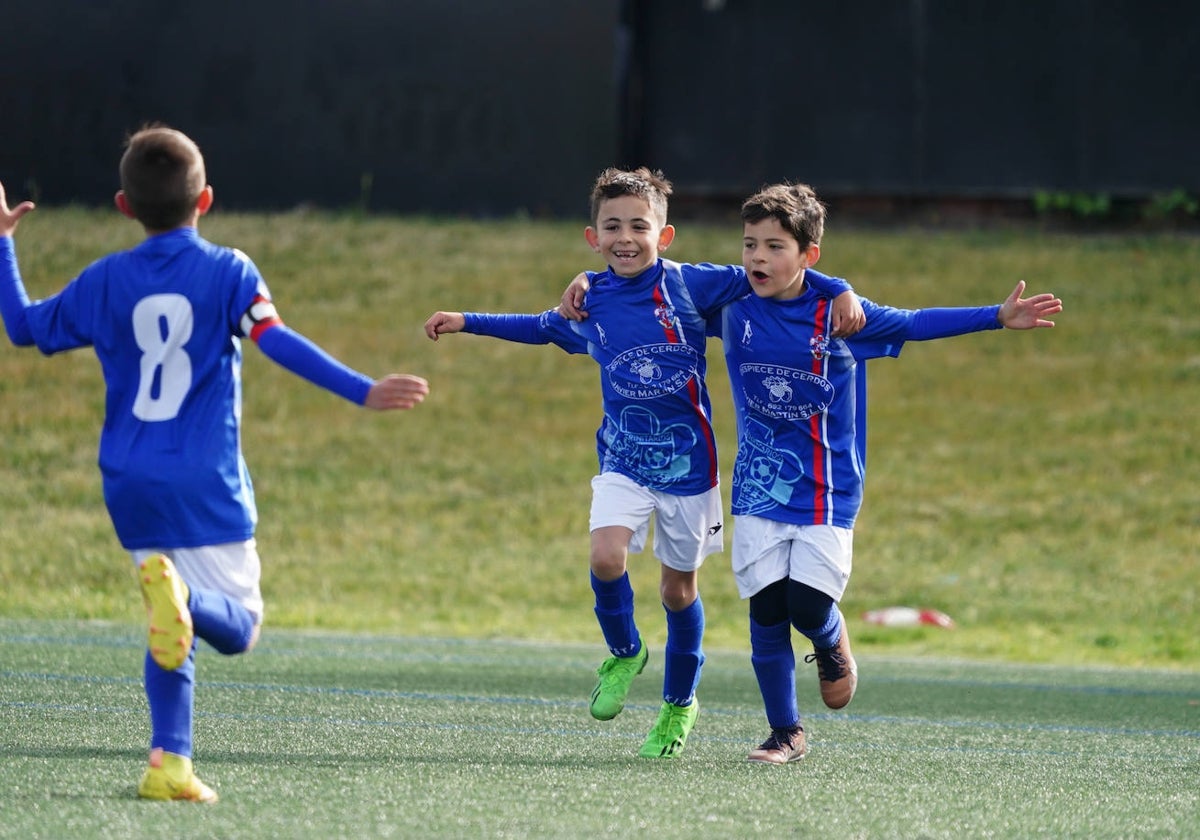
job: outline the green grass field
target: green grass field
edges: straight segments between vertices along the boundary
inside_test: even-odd
[[[901,307],[999,302],[1020,277],[1065,299],[1058,328],[1030,333],[990,333],[909,346],[900,359],[871,363],[870,470],[845,609],[853,624],[866,609],[896,604],[941,608],[958,622],[955,631],[854,629],[861,650],[966,658],[1196,669],[1200,659],[1200,472],[1195,415],[1200,383],[1200,239],[1168,236],[1071,237],[1027,232],[842,231],[832,218],[819,267],[850,278],[863,295]],[[552,304],[578,268],[596,267],[577,224],[509,220],[481,222],[301,214],[251,216],[214,214],[201,232],[251,253],[266,276],[285,320],[346,361],[375,375],[394,370],[423,373],[433,388],[428,402],[409,414],[372,415],[298,380],[247,348],[244,445],[256,485],[270,625],[401,634],[596,642],[586,570],[587,516],[599,410],[597,372],[591,359],[469,335],[428,342],[420,326],[434,309],[533,312]],[[88,351],[46,359],[31,350],[0,346],[0,531],[0,615],[139,620],[130,572],[103,510],[95,461],[103,395],[98,366]],[[39,209],[22,223],[17,245],[26,284],[34,297],[52,293],[89,261],[140,239],[136,227],[113,212]],[[726,555],[717,555],[701,573],[712,646],[745,648],[745,606],[736,598]],[[686,260],[738,261],[741,244],[737,227],[682,222],[671,256]],[[709,373],[725,476],[731,474],[734,429],[720,347],[713,343]],[[632,560],[641,613],[657,615],[657,564],[647,554]]]
[[[879,838],[1043,837],[1068,838],[1196,837],[1200,827],[1200,675],[1174,672],[988,664],[868,655],[861,657],[862,687],[849,710],[833,713],[821,706],[811,665],[799,685],[811,747],[804,761],[784,767],[749,765],[743,757],[766,733],[753,676],[746,656],[717,651],[706,665],[700,717],[684,757],[675,763],[639,759],[636,752],[656,712],[662,676],[657,648],[620,718],[605,724],[590,719],[585,703],[596,658],[594,646],[277,631],[249,656],[225,659],[202,647],[196,724],[197,770],[223,797],[215,807],[148,803],[135,799],[147,711],[136,672],[142,656],[141,635],[125,625],[1,620],[0,642],[0,836],[18,838],[235,837],[239,838],[416,837],[598,837],[724,838],[749,836]]]
[[[198,762],[226,799],[214,814],[170,813],[180,835],[540,835],[592,833],[729,836],[761,831],[802,836],[833,829],[845,836],[1197,836],[1200,633],[1200,471],[1194,414],[1200,383],[1200,239],[1170,235],[1073,237],[1036,232],[845,231],[831,218],[819,268],[849,278],[862,295],[900,307],[1000,302],[1019,278],[1067,304],[1054,331],[985,334],[914,346],[871,367],[870,470],[845,608],[864,675],[851,714],[811,715],[815,751],[802,765],[771,776],[743,766],[744,751],[765,735],[748,667],[745,605],[737,599],[725,554],[711,557],[700,576],[708,620],[704,715],[695,745],[678,767],[645,766],[631,757],[650,720],[657,677],[642,680],[637,711],[604,728],[588,720],[582,701],[602,652],[587,580],[587,513],[599,411],[597,373],[590,359],[465,335],[429,343],[420,326],[434,309],[531,312],[553,305],[576,270],[597,267],[576,223],[214,214],[201,225],[206,237],[246,250],[263,270],[285,321],[351,364],[376,376],[394,370],[426,375],[433,393],[421,408],[401,415],[372,415],[299,381],[247,348],[244,441],[258,496],[268,625],[262,650],[230,663],[210,654],[202,662]],[[1,617],[0,834],[141,836],[159,813],[131,798],[147,735],[137,642],[142,613],[134,579],[103,511],[95,457],[104,394],[91,353],[46,358],[0,346],[0,613]],[[31,296],[53,293],[91,259],[138,241],[138,230],[112,212],[42,208],[23,222],[16,244]],[[739,261],[738,228],[677,221],[676,260]],[[954,630],[873,628],[860,621],[863,610],[895,604],[940,608],[958,622]],[[654,651],[664,642],[655,561],[643,554],[631,564],[643,633]],[[725,476],[734,456],[733,423],[719,344],[712,345],[709,376]],[[646,803],[626,809],[616,787]]]

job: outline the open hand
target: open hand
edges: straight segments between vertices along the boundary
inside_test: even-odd
[[[997,316],[998,321],[1007,329],[1029,329],[1055,326],[1054,321],[1046,320],[1045,316],[1052,315],[1062,311],[1062,301],[1049,293],[1041,293],[1026,299],[1020,298],[1026,287],[1025,281],[1019,281],[1013,291],[1003,303]]]
[[[33,202],[25,201],[10,209],[7,204],[5,191],[2,183],[0,183],[0,236],[10,236],[15,232],[21,218],[27,213],[33,210],[35,206]]]

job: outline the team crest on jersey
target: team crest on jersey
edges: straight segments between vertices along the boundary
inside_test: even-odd
[[[668,303],[661,303],[655,309],[655,316],[661,326],[665,328],[670,328],[674,326],[675,320],[675,308]]]
[[[829,340],[825,335],[810,337],[810,350],[814,359],[820,360],[824,358],[828,351]]]
[[[745,319],[744,322],[743,332],[741,342],[743,346],[749,346],[753,335],[750,319]]]

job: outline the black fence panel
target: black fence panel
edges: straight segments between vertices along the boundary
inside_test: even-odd
[[[622,119],[628,130],[622,149],[628,162],[662,167],[683,195],[739,197],[768,181],[807,180],[825,194],[1023,198],[1040,191],[1102,192],[1135,197],[1178,189],[1200,191],[1200,156],[1195,153],[1200,124],[1200,5],[1166,0],[966,0],[858,0],[852,3],[813,3],[790,0],[626,0],[625,15],[637,35],[629,70],[632,108]]]
[[[1200,61],[1200,5],[1164,0],[861,0],[850,3],[813,3],[800,0],[515,0],[279,0],[154,3],[149,0],[48,0],[7,5],[0,31],[0,177],[12,195],[54,203],[107,203],[116,188],[116,163],[125,134],[148,120],[166,121],[192,134],[204,149],[220,206],[276,210],[303,204],[413,213],[583,215],[590,181],[603,166],[646,164],[663,168],[683,196],[737,199],[766,182],[787,178],[812,182],[824,196],[1022,199],[1044,190],[1140,197],[1173,190],[1200,193]]]
[[[11,194],[30,195],[50,203],[109,201],[117,187],[116,166],[126,134],[148,120],[167,122],[192,135],[203,148],[220,205],[238,208],[286,208],[304,203],[420,213],[586,213],[588,188],[598,169],[610,163],[617,145],[613,45],[618,3],[565,4],[554,0],[427,0],[399,3],[388,0],[211,0],[202,4],[152,2],[148,0],[46,0],[7,4],[0,32],[0,117],[0,176]]]

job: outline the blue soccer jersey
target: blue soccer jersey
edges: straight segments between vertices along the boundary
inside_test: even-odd
[[[618,472],[649,488],[678,495],[697,495],[718,484],[718,465],[706,379],[706,322],[726,304],[746,294],[749,286],[743,267],[676,263],[662,259],[637,277],[625,278],[610,272],[589,273],[590,289],[583,307],[590,315],[584,322],[569,321],[552,310],[536,315],[485,315],[467,312],[465,331],[529,343],[553,343],[569,353],[589,354],[600,366],[604,417],[596,435],[600,472]],[[850,288],[840,280],[829,287],[837,294]]]
[[[865,360],[898,356],[906,341],[933,339],[1002,327],[997,320],[998,306],[913,310],[896,309],[861,300],[867,321],[863,330],[849,339],[830,339],[830,302],[810,288],[793,300],[775,301],[748,294],[724,309],[721,317],[721,332],[738,424],[738,447],[733,474],[732,513],[796,524],[827,524],[852,529],[861,505],[866,461],[866,409]],[[818,274],[809,268],[806,279]]]
[[[258,270],[243,253],[211,244],[189,226],[149,238],[134,249],[105,257],[90,265],[60,293],[25,309],[29,330],[40,351],[49,354],[92,345],[99,360],[108,392],[99,452],[104,497],[119,540],[126,549],[191,547],[246,540],[253,536],[257,516],[252,487],[240,447],[241,377],[243,318],[256,300],[269,307],[270,296]]]

